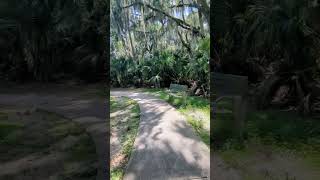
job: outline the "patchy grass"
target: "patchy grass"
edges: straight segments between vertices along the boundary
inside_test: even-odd
[[[107,90],[106,92],[107,87],[105,85],[101,84],[100,86],[100,84],[93,87],[90,87],[86,89],[83,90],[85,91],[81,93],[81,96],[84,97],[95,97],[106,98],[107,96]]]
[[[56,139],[60,139],[65,137],[69,135],[75,135],[75,136],[79,135],[83,133],[83,129],[79,128],[79,126],[78,125],[74,123],[56,122],[54,126],[48,130],[51,135],[52,136]]]
[[[292,112],[282,112],[273,110],[263,111],[256,111],[248,112],[244,133],[244,141],[240,141],[233,135],[233,119],[230,101],[222,101],[222,106],[218,103],[218,112],[214,121],[213,137],[213,141],[215,148],[228,165],[233,168],[241,171],[244,179],[274,179],[279,180],[286,179],[318,179],[320,176],[320,155],[319,151],[320,145],[320,121],[310,118],[302,117]],[[225,108],[225,112],[220,110]]]
[[[6,122],[1,120],[0,127],[0,141],[3,143],[12,144],[16,142],[12,140],[14,139],[10,136],[9,135],[13,134],[19,130],[19,129],[23,128],[23,125],[19,123],[14,123]]]
[[[287,112],[271,110],[266,111],[253,111],[248,113],[245,126],[244,133],[244,139],[247,140],[254,139],[258,139],[264,144],[273,144],[285,148],[290,149],[301,150],[307,148],[306,144],[310,150],[320,149],[320,121],[310,118],[306,117],[302,117],[297,114],[293,112]],[[226,144],[236,140],[233,137],[232,129],[233,119],[231,108],[231,106],[226,106],[227,110],[223,113],[217,113],[216,117],[213,131],[212,132],[214,137],[217,141],[214,142],[220,144],[216,146],[218,149]]]
[[[68,159],[73,162],[76,161],[89,161],[95,158],[96,154],[95,153],[95,146],[92,146],[92,141],[90,137],[86,135],[81,135],[80,134],[78,143],[76,143],[66,151],[69,153]]]
[[[120,144],[114,146],[111,142],[111,150],[116,147],[119,151],[111,154],[111,179],[118,180],[122,179],[124,174],[125,168],[130,157],[135,139],[138,129],[140,117],[140,110],[139,106],[136,101],[126,97],[111,97],[110,101],[111,123],[111,134],[112,132],[111,139],[113,139]]]
[[[24,176],[28,176],[37,177],[37,171],[47,172],[49,168],[54,170],[52,171],[58,179],[62,180],[80,178],[95,179],[97,171],[97,163],[95,146],[93,141],[83,128],[77,124],[56,114],[40,110],[18,110],[13,109],[9,110],[2,110],[0,113],[0,161],[3,163],[10,163],[13,167],[20,159],[33,156],[46,159],[48,155],[56,154],[58,159],[61,154],[63,158],[62,163],[55,159],[49,159],[40,167],[33,167],[32,162],[27,168],[23,170]],[[17,170],[16,174],[7,175],[6,177],[13,180],[20,176],[22,176],[18,170]],[[45,174],[39,177],[47,176],[47,180],[51,174]],[[18,166],[17,168],[26,168]],[[3,178],[0,174],[0,179]]]
[[[158,97],[166,101],[173,106],[184,115],[186,116],[187,121],[193,128],[197,134],[202,140],[203,142],[209,146],[210,146],[210,105],[209,100],[205,99],[201,97],[184,95],[179,93],[172,93],[173,95],[166,90],[162,89],[143,89],[143,91]]]
[[[243,179],[248,180],[254,179],[259,180],[276,179],[274,180],[301,179],[306,179],[311,180],[320,178],[319,153],[311,153],[307,155],[303,156],[298,152],[293,151],[273,145],[264,145],[259,142],[248,142],[244,148],[240,149],[235,149],[221,150],[217,152],[224,160],[228,166],[239,171],[242,175]],[[313,162],[314,164],[310,163]]]
[[[115,168],[111,170],[111,180],[121,180],[123,178],[124,174],[124,169],[122,168]]]

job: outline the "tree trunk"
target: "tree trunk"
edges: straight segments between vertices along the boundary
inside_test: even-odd
[[[201,11],[204,16],[205,17],[207,22],[208,22],[210,28],[210,8],[206,1],[207,0],[197,0],[197,2],[199,6],[199,11]]]
[[[130,46],[130,50],[131,56],[134,60],[135,58],[135,49],[133,44],[133,40],[130,28],[129,19],[129,14],[130,8],[127,8],[126,11],[126,22],[125,20],[126,24],[127,32],[129,40]],[[126,0],[126,5],[128,4],[128,0]]]
[[[200,31],[203,35],[204,31],[203,21],[202,17],[203,19],[201,11],[198,11],[199,23],[200,27]]]

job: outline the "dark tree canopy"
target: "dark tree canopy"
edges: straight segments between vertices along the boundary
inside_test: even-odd
[[[102,78],[105,67],[106,49],[106,29],[107,12],[109,4],[107,0],[72,0],[68,1],[60,0],[49,0],[45,1],[33,0],[3,0],[0,4],[0,74],[1,78],[12,80],[32,80],[47,81],[71,76],[78,77],[85,80],[97,80]]]
[[[213,34],[212,41],[215,54],[211,66],[220,65],[223,72],[248,76],[253,88],[254,93],[256,97],[258,107],[263,108],[271,106],[282,107],[294,106],[301,112],[307,114],[320,110],[319,102],[320,82],[320,21],[320,8],[317,1],[295,0],[241,0],[237,1],[227,0],[215,0],[212,15],[212,24]]]

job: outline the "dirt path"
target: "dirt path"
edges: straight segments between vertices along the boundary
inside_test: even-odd
[[[107,130],[106,117],[106,110],[107,106],[104,98],[82,97],[73,93],[67,93],[65,94],[60,92],[59,95],[53,93],[51,94],[44,92],[38,93],[27,92],[12,93],[6,92],[0,94],[0,106],[7,107],[9,106],[27,108],[37,108],[49,111],[54,112],[79,123],[83,126],[92,137],[95,143],[96,147],[96,151],[99,159],[98,168],[97,180],[103,180],[107,179],[107,174],[109,171],[108,163],[106,163],[109,151],[109,148],[107,148],[107,143],[106,139],[108,134]]]
[[[177,179],[210,179],[210,152],[207,146],[195,134],[191,127],[186,122],[184,118],[177,110],[167,103],[152,96],[142,93],[126,91],[111,91],[111,96],[126,96],[135,100],[139,103],[141,113],[139,129],[132,154],[125,175],[124,180],[131,180],[139,179],[143,180],[156,179],[162,180]]]

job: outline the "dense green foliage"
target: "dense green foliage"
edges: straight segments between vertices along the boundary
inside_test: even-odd
[[[254,87],[253,92],[256,97],[256,102],[259,108],[265,108],[271,105],[278,107],[283,107],[294,106],[302,113],[307,114],[319,112],[319,93],[320,75],[319,71],[320,67],[319,61],[320,55],[320,21],[320,8],[316,1],[294,0],[242,0],[238,1],[226,0],[228,1],[214,0],[215,7],[213,11],[213,45],[215,52],[215,62],[211,63],[212,67],[220,65],[223,72],[228,73],[239,74],[248,76],[250,81]]]
[[[186,0],[184,5],[179,1],[143,1],[145,2],[124,0],[122,1],[111,1],[111,81],[111,85],[118,87],[122,87],[135,86],[139,87],[144,86],[167,87],[172,83],[177,83],[191,85],[193,83],[204,92],[207,92],[209,88],[209,56],[210,43],[208,23],[205,18],[205,12],[200,7],[200,3],[190,0]],[[208,6],[206,1],[201,2]]]
[[[33,80],[46,81],[53,80],[70,76],[79,77],[85,80],[96,80],[102,77],[105,68],[106,48],[107,17],[108,1],[102,0],[72,0],[68,1],[58,0],[49,0],[45,1],[33,0],[5,0],[0,2],[0,75],[2,79],[17,80]]]
[[[157,82],[161,82],[160,86],[168,87],[172,81],[173,82],[187,84],[193,80],[197,80],[201,83],[208,87],[209,78],[208,73],[209,73],[208,64],[208,58],[209,44],[209,39],[204,39],[200,45],[206,44],[203,46],[197,46],[197,51],[193,58],[190,62],[190,58],[185,50],[173,51],[165,51],[157,52],[150,58],[142,60],[138,62],[132,59],[118,58],[120,59],[111,59],[111,84],[124,87],[130,85],[134,85],[139,87],[144,86],[149,86],[157,84]]]
[[[242,130],[243,136],[239,137],[239,127],[232,111],[232,102],[225,100],[219,102],[215,114],[211,131],[212,143],[216,153],[221,156],[228,166],[239,172],[242,179],[317,179],[319,175],[319,143],[320,125],[318,120],[320,109],[320,13],[320,8],[318,0],[213,0],[212,19],[211,43],[213,59],[210,63],[211,69],[225,73],[235,74],[247,76],[249,80],[249,90],[246,97],[249,99],[247,116]]]

